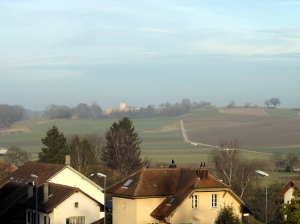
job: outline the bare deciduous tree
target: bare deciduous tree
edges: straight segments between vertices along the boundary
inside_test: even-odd
[[[268,185],[268,194],[267,201],[268,205],[267,212],[268,212],[267,216],[268,222],[272,221],[276,218],[277,218],[279,214],[280,204],[283,202],[277,196],[278,192],[280,192],[284,185],[279,182],[275,182]],[[266,191],[265,187],[255,187],[257,188],[253,189],[251,197],[251,201],[249,201],[249,205],[254,209],[255,215],[260,221],[265,222],[266,214],[266,201],[261,199],[266,199]]]
[[[290,171],[291,172],[292,172],[296,165],[297,166],[299,163],[298,156],[294,153],[290,153],[286,155],[286,162],[287,166]]]
[[[248,161],[250,160],[245,160],[241,157],[239,148],[241,144],[236,138],[235,140],[228,141],[222,140],[220,143],[220,149],[215,149],[212,153],[212,161],[214,162],[218,177],[232,189],[235,193],[241,197],[243,197],[245,192],[249,186],[252,178],[257,167],[261,166],[262,162],[256,160]]]
[[[70,145],[70,150],[71,166],[75,169],[81,173],[85,175],[89,175],[91,172],[91,167],[97,163],[94,152],[91,145],[87,139],[87,138],[80,139],[80,137],[76,135],[72,139]]]
[[[5,161],[11,164],[13,164],[17,166],[21,166],[22,165],[28,161],[28,157],[27,153],[18,147],[14,146],[13,146],[8,149],[6,154],[4,158],[5,158]]]
[[[220,149],[215,149],[212,155],[213,162],[215,163],[215,167],[218,172],[219,176],[220,177],[221,177],[223,181],[231,187],[233,180],[234,176],[235,176],[237,171],[240,158],[240,151],[238,150],[240,146],[240,143],[238,139],[230,141],[221,140],[220,145]]]
[[[278,152],[274,153],[272,154],[274,155],[271,155],[270,159],[274,166],[274,170],[277,171],[278,171],[280,167],[282,167],[285,163],[285,161],[282,154]]]

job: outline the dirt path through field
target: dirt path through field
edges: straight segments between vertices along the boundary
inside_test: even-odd
[[[215,146],[202,143],[189,141],[188,138],[187,131],[189,131],[184,128],[184,123],[181,119],[180,121],[181,125],[181,129],[184,140],[184,141],[193,145],[201,145],[211,147],[215,147]]]
[[[188,138],[187,131],[189,131],[184,128],[184,122],[181,120],[180,120],[182,135],[184,139],[184,141],[193,145],[200,145],[216,148],[216,146],[202,143],[189,141]],[[241,151],[253,153],[262,154],[268,155],[272,155],[272,153],[257,152],[257,151],[244,150],[240,149]]]

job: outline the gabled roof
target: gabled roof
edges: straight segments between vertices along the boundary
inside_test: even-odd
[[[277,197],[282,198],[280,197],[284,197],[285,193],[292,187],[293,187],[294,185],[295,189],[300,190],[300,180],[292,180],[294,181],[290,181],[277,195]]]
[[[0,190],[0,216],[2,215],[14,205],[27,194],[27,185],[21,185],[17,183],[13,182],[7,182]]]
[[[40,186],[38,189],[38,209],[45,212],[49,213],[49,212],[60,204],[75,193],[80,192],[84,194],[86,196],[100,205],[101,203],[94,199],[78,188],[74,187],[70,187],[65,185],[56,184],[52,183],[48,183],[49,189],[49,196],[47,201],[45,203],[43,196],[44,196],[44,192],[43,190],[44,186]],[[18,203],[24,205],[27,207],[31,208],[35,208],[36,204],[36,192],[34,192],[32,197],[28,198],[24,198]]]
[[[176,190],[180,173],[180,169],[143,169],[133,174],[127,178],[108,188],[106,192],[111,194],[118,195],[125,197],[149,197],[166,196],[174,194]],[[124,185],[129,179],[133,180],[128,187],[124,187]]]
[[[12,207],[18,202],[25,197],[27,197],[28,192],[27,183],[30,182],[35,182],[35,178],[31,177],[31,173],[38,176],[38,188],[62,171],[67,168],[71,169],[72,171],[76,173],[83,178],[84,178],[89,182],[98,187],[95,183],[68,165],[64,164],[51,164],[35,162],[30,161],[26,163],[17,170],[9,175],[0,182],[0,216],[4,214],[8,210]],[[74,190],[66,186],[62,187],[56,187],[53,189],[61,189],[61,192],[57,191],[57,195],[63,194],[62,197],[67,197]],[[55,205],[59,201],[51,200]],[[31,201],[29,199],[28,203]]]
[[[171,169],[165,168],[167,169],[144,169],[139,171],[107,189],[107,193],[117,197],[139,198],[154,197],[166,197],[164,201],[151,213],[152,217],[162,220],[174,213],[179,206],[193,193],[199,191],[213,191],[224,190],[230,193],[241,205],[245,205],[243,201],[231,191],[228,186],[211,175],[205,169],[198,171],[190,169],[180,169],[182,168]],[[123,186],[129,179],[134,180],[126,187]],[[204,179],[202,175],[198,176],[197,173],[199,174],[203,171]]]
[[[209,174],[207,179],[202,179],[200,180],[196,174],[196,170],[177,168],[173,169],[165,168],[162,169],[143,169],[135,173],[123,180],[108,188],[106,192],[112,194],[116,196],[129,197],[152,197],[174,195],[182,191],[186,191],[188,187],[188,189],[207,188],[228,188],[228,186],[222,182],[217,180],[216,178]],[[129,179],[133,180],[128,187],[124,187],[124,185]]]
[[[62,164],[50,164],[34,162],[27,162],[22,166],[14,172],[12,173],[1,181],[0,182],[0,216],[4,214],[8,210],[12,207],[20,200],[27,195],[28,191],[27,190],[27,183],[35,181],[31,174],[34,174],[38,176],[38,186],[42,185],[50,178],[58,172],[65,168],[68,165]]]
[[[10,173],[13,172],[18,169],[15,165],[9,163],[1,162],[0,163],[0,172],[5,171],[9,171]]]
[[[62,164],[51,164],[35,162],[30,161],[26,163],[14,172],[12,173],[1,181],[0,182],[0,188],[1,188],[12,178],[13,178],[12,182],[20,183],[24,183],[24,184],[29,181],[34,181],[34,178],[30,176],[32,175],[30,174],[34,174],[38,176],[38,186],[40,186],[50,178],[67,166],[68,165]]]

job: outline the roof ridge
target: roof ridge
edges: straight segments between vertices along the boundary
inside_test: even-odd
[[[180,172],[179,177],[177,180],[177,186],[174,193],[173,197],[177,194],[179,186],[180,180],[181,180],[182,172],[182,168],[180,168]]]
[[[137,185],[137,186],[134,191],[133,194],[133,196],[137,196],[136,195],[139,191],[141,185],[141,181],[140,180],[144,179],[142,178],[144,175],[144,173],[146,169],[145,169],[141,170],[138,180]]]

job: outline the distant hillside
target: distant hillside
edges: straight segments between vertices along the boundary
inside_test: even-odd
[[[295,110],[281,109],[268,109],[265,111],[267,115],[260,115],[264,112],[250,109],[247,111],[241,108],[238,115],[234,113],[235,109],[228,113],[223,111],[216,109],[202,109],[194,110],[185,116],[177,117],[152,118],[144,119],[133,119],[133,124],[143,140],[142,145],[142,156],[146,156],[157,162],[164,162],[168,164],[172,158],[179,160],[183,163],[193,163],[202,160],[202,161],[209,160],[208,155],[212,148],[199,145],[192,145],[184,141],[181,130],[180,124],[180,120],[183,120],[187,135],[190,141],[217,146],[220,139],[239,139],[242,144],[242,148],[249,150],[265,152],[270,152],[283,149],[287,152],[294,151],[300,148],[300,119]],[[0,135],[0,147],[8,148],[13,145],[16,145],[29,153],[31,159],[36,159],[42,147],[41,138],[45,136],[47,130],[55,125],[66,135],[82,135],[99,132],[104,134],[115,120],[113,119],[85,119],[66,119],[64,120],[45,120],[41,121],[35,120],[28,121],[25,123],[16,123],[14,131],[10,134]],[[259,158],[268,158],[268,155],[259,155]],[[253,154],[254,157],[258,155]]]

